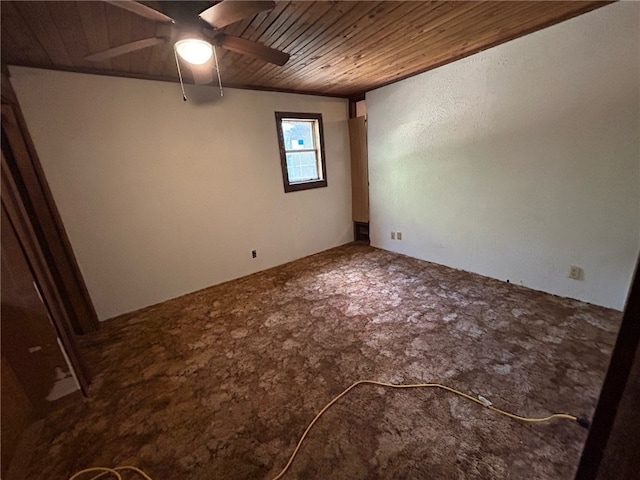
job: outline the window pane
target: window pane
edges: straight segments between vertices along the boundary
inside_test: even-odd
[[[309,189],[326,187],[325,160],[323,155],[324,143],[322,136],[322,115],[318,113],[307,113],[279,112],[275,112],[277,131],[277,137],[280,151],[285,193],[300,191]]]
[[[320,179],[317,164],[315,152],[301,152],[297,153],[287,153],[286,156],[289,181],[293,183]]]
[[[315,121],[282,120],[282,128],[285,146],[285,150],[311,149],[315,149],[313,129]]]

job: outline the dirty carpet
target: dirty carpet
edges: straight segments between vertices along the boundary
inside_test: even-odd
[[[64,404],[47,416],[29,473],[28,479],[67,479],[74,472],[90,466],[139,465],[155,480],[271,479],[283,467],[306,425],[330,399],[359,378],[398,383],[437,382],[490,399],[497,406],[523,415],[543,416],[556,411],[592,416],[620,320],[620,313],[362,245],[351,244],[109,320],[100,331],[80,338],[82,351],[94,374],[89,398]],[[431,390],[394,391],[361,385],[329,410],[312,431],[284,479],[571,479],[588,432],[569,420],[556,420],[538,425],[513,421],[447,392]]]

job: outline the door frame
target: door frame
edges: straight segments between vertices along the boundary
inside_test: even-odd
[[[2,129],[2,148],[8,168],[3,168],[2,174],[12,178],[15,197],[21,200],[24,208],[20,211],[25,215],[23,220],[30,225],[44,256],[74,332],[79,335],[99,330],[99,321],[63,224],[47,182],[24,118],[9,79],[7,70],[2,68],[2,107],[1,111]]]
[[[82,358],[75,338],[75,334],[63,302],[45,258],[44,253],[38,244],[36,234],[31,224],[27,221],[28,217],[24,204],[18,193],[17,185],[9,169],[9,163],[5,155],[4,132],[2,132],[3,145],[1,157],[1,200],[10,222],[14,229],[31,269],[44,304],[76,375],[83,394],[87,395],[90,376],[88,369]]]
[[[608,449],[615,445],[616,438],[621,433],[616,430],[616,418],[618,414],[618,409],[627,393],[626,388],[631,375],[636,356],[640,354],[640,257],[637,262],[624,310],[621,324],[593,418],[574,480],[595,480],[601,477],[600,469]],[[637,465],[637,459],[625,457],[617,460],[630,465]],[[640,443],[639,436],[634,436],[636,453]]]
[[[2,145],[1,170],[1,199],[9,220],[15,230],[36,282],[39,292],[84,394],[88,395],[88,386],[91,379],[89,371],[81,356],[75,335],[99,330],[99,321],[47,183],[13,90],[3,69],[2,75],[1,136]]]

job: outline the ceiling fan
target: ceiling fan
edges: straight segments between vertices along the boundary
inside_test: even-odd
[[[211,6],[211,2],[161,2],[163,13],[135,0],[121,0],[117,1],[105,0],[110,4],[148,19],[162,23],[163,27],[158,29],[156,36],[127,43],[85,57],[86,60],[99,62],[142,49],[162,44],[173,44],[179,73],[181,77],[178,55],[189,65],[195,84],[206,84],[213,81],[214,60],[217,68],[217,59],[214,46],[220,47],[233,52],[251,56],[282,67],[289,59],[288,54],[253,41],[230,35],[220,31],[223,27],[275,7],[275,1],[252,1],[222,0]]]

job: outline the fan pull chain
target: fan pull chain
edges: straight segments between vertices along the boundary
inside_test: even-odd
[[[177,52],[174,45],[174,54],[176,62],[178,72],[179,76],[180,84],[182,92],[183,99],[186,103],[187,97],[184,89],[183,80],[180,67]]]
[[[223,90],[221,82],[221,78],[218,63],[217,55],[215,46],[213,46],[213,51],[215,63],[216,70],[219,83],[219,85],[221,97],[223,97]]]

